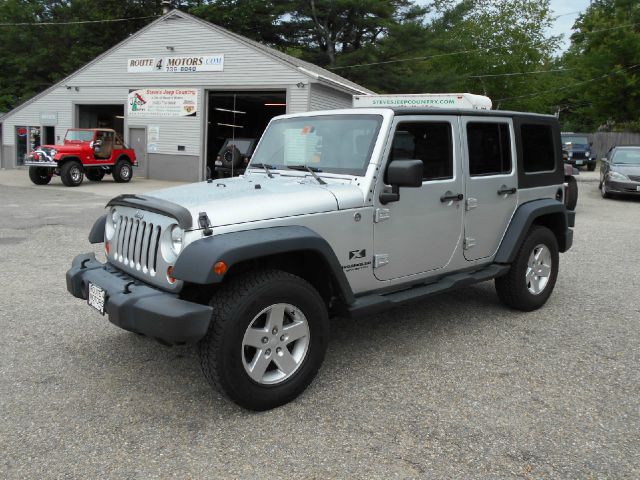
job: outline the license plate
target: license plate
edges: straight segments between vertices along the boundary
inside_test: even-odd
[[[222,165],[222,161],[218,160],[216,160],[215,163],[216,166],[220,166]]]
[[[106,291],[100,287],[90,282],[88,284],[88,289],[87,302],[89,306],[95,309],[103,315],[105,314],[105,309]]]
[[[582,165],[584,163],[583,160],[576,160],[576,165]]]

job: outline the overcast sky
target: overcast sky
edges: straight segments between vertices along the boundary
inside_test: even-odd
[[[554,15],[556,16],[563,15],[556,19],[554,27],[550,30],[550,35],[564,35],[564,41],[562,49],[564,50],[569,47],[570,42],[569,38],[571,34],[571,28],[577,16],[587,8],[590,2],[589,0],[551,0],[551,7]]]

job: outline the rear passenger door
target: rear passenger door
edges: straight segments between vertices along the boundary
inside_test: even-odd
[[[465,195],[464,244],[464,256],[467,261],[474,261],[490,257],[495,254],[517,206],[517,184],[516,153],[513,123],[510,118],[490,117],[462,117],[464,163]]]

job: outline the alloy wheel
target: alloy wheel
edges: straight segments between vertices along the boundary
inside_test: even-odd
[[[245,370],[253,381],[265,385],[281,383],[289,378],[296,372],[303,362],[308,352],[310,343],[310,331],[308,322],[301,310],[290,304],[279,303],[269,306],[258,313],[250,323],[243,337],[241,350],[242,360]]]
[[[542,244],[538,244],[532,251],[529,257],[525,277],[526,285],[529,292],[537,296],[544,291],[550,279],[552,268],[552,258],[551,253],[548,247]]]

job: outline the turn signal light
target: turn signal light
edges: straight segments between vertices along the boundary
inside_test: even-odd
[[[228,268],[225,262],[221,261],[219,261],[214,265],[213,270],[218,276],[223,276],[226,272]]]
[[[176,280],[172,275],[174,270],[173,266],[169,266],[167,269],[167,276],[169,283],[173,284]]]

